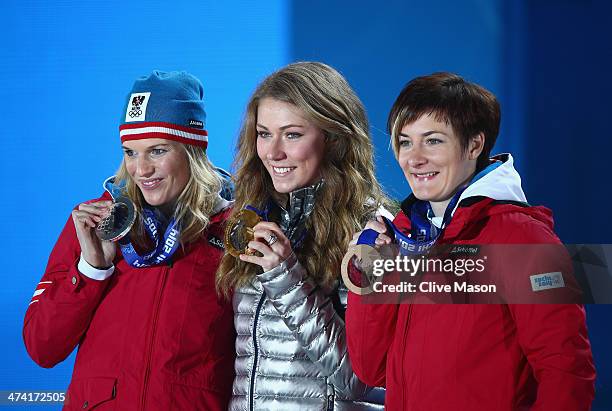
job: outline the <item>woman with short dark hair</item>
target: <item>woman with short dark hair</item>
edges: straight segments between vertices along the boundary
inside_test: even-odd
[[[372,235],[376,246],[398,242],[404,250],[428,250],[411,256],[421,258],[434,250],[433,245],[474,245],[477,253],[480,245],[500,244],[503,253],[518,245],[524,252],[503,267],[502,281],[524,284],[527,295],[508,295],[510,304],[415,304],[368,304],[365,296],[350,293],[347,314],[347,331],[349,351],[356,374],[367,384],[386,386],[386,408],[395,410],[588,410],[593,397],[595,372],[585,322],[585,310],[580,304],[511,304],[513,299],[541,297],[542,301],[558,292],[563,295],[573,281],[563,251],[554,258],[538,254],[541,245],[563,248],[555,234],[550,209],[528,206],[510,154],[488,157],[497,137],[500,119],[499,104],[491,92],[454,74],[438,73],[414,79],[403,89],[391,109],[388,124],[395,154],[412,191],[392,225],[381,220],[368,222],[364,231],[355,235],[354,244]],[[550,274],[550,284],[530,286],[530,277]],[[441,284],[448,278],[439,274],[436,278]],[[424,302],[433,302],[425,293]],[[530,272],[532,265],[541,268]]]

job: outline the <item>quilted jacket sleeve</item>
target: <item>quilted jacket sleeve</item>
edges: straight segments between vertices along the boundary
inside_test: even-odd
[[[346,344],[345,323],[335,310],[331,299],[322,289],[307,279],[306,271],[296,258],[295,254],[291,254],[289,258],[277,267],[258,276],[264,288],[266,294],[282,317],[287,326],[304,349],[311,360],[328,376],[328,381],[333,385],[339,399],[355,400],[363,398],[370,388],[360,381],[353,371]]]
[[[81,252],[72,218],[69,218],[60,236],[51,253],[45,272],[37,286],[26,313],[23,328],[23,336],[26,348],[31,358],[42,367],[49,368],[64,360],[78,344],[88,327],[93,314],[101,299],[111,279],[100,281],[86,277],[78,271],[77,266]]]

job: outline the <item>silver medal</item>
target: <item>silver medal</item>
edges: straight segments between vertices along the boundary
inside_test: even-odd
[[[113,199],[113,204],[109,215],[100,221],[96,228],[96,235],[102,240],[116,242],[128,234],[136,219],[135,207],[132,201],[128,198],[124,196],[119,196]]]

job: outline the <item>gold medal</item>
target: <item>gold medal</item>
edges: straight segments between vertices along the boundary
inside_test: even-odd
[[[254,234],[253,227],[262,220],[253,210],[243,209],[237,213],[234,217],[228,220],[225,231],[224,240],[226,249],[232,256],[237,257],[241,254],[252,254],[252,251],[248,247],[248,242],[254,239]]]

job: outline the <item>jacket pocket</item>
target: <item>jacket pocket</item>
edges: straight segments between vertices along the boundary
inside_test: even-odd
[[[114,410],[115,406],[114,400],[116,396],[116,391],[117,379],[108,377],[97,377],[93,378],[86,378],[73,380],[69,386],[64,406],[64,411],[75,410]]]

